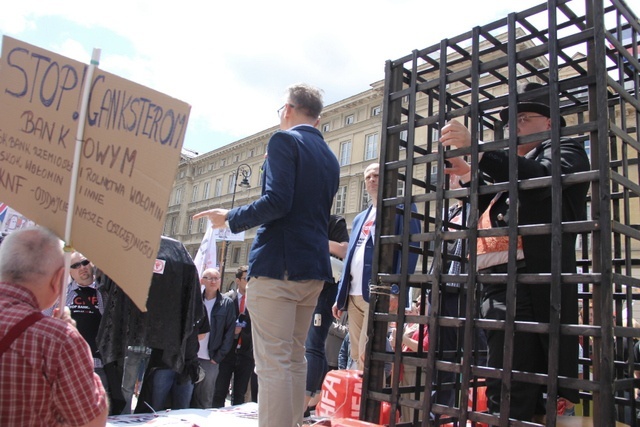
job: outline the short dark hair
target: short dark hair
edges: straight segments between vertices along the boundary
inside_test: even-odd
[[[320,117],[323,107],[322,91],[319,89],[307,84],[302,83],[293,85],[288,88],[288,101],[292,103],[296,109],[298,109],[311,118],[316,119]]]
[[[243,274],[247,272],[248,270],[248,266],[244,265],[239,267],[238,266],[235,276],[237,279],[241,279]]]

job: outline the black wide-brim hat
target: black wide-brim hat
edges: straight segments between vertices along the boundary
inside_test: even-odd
[[[544,95],[534,97],[527,101],[517,103],[517,113],[530,112],[536,113],[546,117],[551,118],[550,109],[546,102],[548,98]],[[527,82],[520,85],[519,84],[517,90],[518,94],[522,94],[536,90],[544,87],[543,85],[533,82]],[[499,112],[500,119],[505,123],[508,123],[509,111],[509,107],[506,107]],[[566,122],[564,117],[560,116],[561,127],[566,127]]]

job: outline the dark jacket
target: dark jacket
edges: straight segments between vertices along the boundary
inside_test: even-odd
[[[327,231],[330,212],[339,181],[339,165],[335,156],[318,130],[311,126],[301,125],[286,131],[278,131],[270,138],[266,159],[262,169],[263,177],[262,194],[259,199],[248,205],[233,209],[227,214],[231,231],[235,233],[260,225],[250,250],[248,276],[284,279],[285,272],[289,280],[332,280]]]
[[[157,258],[165,263],[162,271],[153,274],[147,302],[147,312],[142,313],[119,287],[105,275],[103,285],[108,291],[108,297],[105,301],[105,308],[98,334],[98,347],[105,364],[125,358],[127,346],[143,345],[163,351],[162,363],[177,372],[182,372],[185,362],[184,357],[188,338],[192,333],[197,320],[202,316],[204,310],[200,298],[200,287],[197,270],[187,249],[177,240],[162,236]]]
[[[519,191],[517,215],[509,212],[510,204],[506,192],[494,205],[490,213],[492,227],[507,227],[510,219],[518,220],[518,225],[551,224],[552,217],[551,186],[541,188]],[[527,272],[534,273],[551,272],[551,234],[523,236],[523,246]],[[552,146],[551,140],[547,140],[525,156],[518,156],[518,180],[546,177],[551,177]],[[586,219],[586,197],[590,182],[585,182],[564,187],[562,191],[562,221],[577,221]],[[560,150],[561,174],[569,174],[588,171],[590,166],[588,157],[582,145],[573,139],[561,139]],[[480,170],[496,182],[508,182],[510,175],[508,163],[508,152],[505,150],[485,152],[479,164]],[[576,272],[575,234],[564,232],[562,236],[562,272]],[[480,213],[485,210],[494,195],[481,199],[479,209]]]
[[[233,346],[236,350],[236,353],[248,354],[253,359],[252,333],[251,326],[251,319],[249,311],[247,307],[245,307],[245,313],[240,314],[237,300],[238,296],[237,290],[232,290],[224,294],[224,295],[229,297],[232,301],[235,309],[236,317],[238,322],[245,322],[245,325],[242,329],[238,337],[235,337]],[[240,348],[237,348],[237,343],[240,337],[242,338]],[[246,298],[245,294],[244,298]]]
[[[211,312],[209,320],[210,326],[210,332],[208,346],[209,358],[219,364],[232,349],[234,341],[234,333],[236,317],[236,311],[232,300],[218,292],[217,298]]]
[[[356,216],[353,222],[341,279],[339,285],[338,293],[336,299],[338,310],[345,310],[347,307],[349,292],[351,285],[351,264],[358,240],[367,217],[372,207],[367,208]],[[395,218],[395,234],[400,236],[403,232],[403,215],[397,214]],[[413,274],[417,263],[418,253],[410,253],[409,258],[408,274]],[[363,277],[362,290],[362,294],[365,301],[369,303],[369,288],[368,283],[371,277]],[[397,249],[394,253],[393,272],[400,272],[401,251]],[[416,234],[420,233],[420,221],[413,218],[410,222],[410,234]],[[373,265],[373,250],[367,249],[365,253],[371,253],[371,259],[365,260],[365,264]],[[365,244],[370,245],[373,249],[373,239],[369,238]],[[418,211],[415,204],[411,204],[411,210],[414,212]],[[418,242],[412,242],[411,246],[419,246]],[[399,205],[400,209],[404,205]]]
[[[510,221],[518,221],[518,225],[551,224],[553,204],[551,186],[519,191],[517,203],[509,202],[507,193],[502,194],[492,207],[490,213],[492,227],[507,227]],[[517,156],[518,168],[517,180],[520,180],[551,176],[551,160],[560,162],[562,174],[572,174],[588,171],[590,166],[588,157],[582,145],[574,140],[565,138],[560,141],[559,159],[552,157],[552,140],[545,141],[525,156]],[[550,273],[552,264],[552,234],[548,232],[544,234],[524,235],[522,239],[525,265],[519,271],[523,273]],[[586,220],[586,197],[590,182],[583,182],[562,187],[561,212],[563,222]],[[526,287],[532,309],[532,318],[524,319],[546,323],[550,321],[550,283],[538,283],[534,284],[518,283],[518,287]],[[507,182],[510,178],[507,150],[485,152],[479,164],[480,171],[488,175],[496,182]],[[560,375],[577,378],[578,340],[576,336],[562,336],[558,357],[558,371]],[[563,285],[561,289],[560,321],[564,324],[578,324],[578,292],[577,285]],[[560,255],[561,271],[565,273],[575,273],[576,267],[575,234],[563,230],[561,235],[562,243],[562,250]],[[483,298],[487,299],[506,292],[506,286],[499,284],[485,284]],[[560,395],[576,402],[578,397],[577,391],[559,388]],[[481,213],[488,207],[490,196],[482,199],[479,208]],[[518,206],[517,215],[512,211],[514,204]]]

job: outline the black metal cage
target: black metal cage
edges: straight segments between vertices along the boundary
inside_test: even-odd
[[[362,419],[378,422],[381,402],[389,402],[392,414],[402,413],[400,422],[392,415],[389,424],[402,426],[461,425],[531,425],[510,417],[510,392],[515,382],[545,387],[546,425],[556,426],[559,389],[579,392],[578,415],[593,417],[593,425],[609,426],[618,421],[637,426],[635,392],[640,385],[634,374],[639,367],[633,351],[640,329],[633,324],[633,302],[639,298],[639,140],[637,131],[640,118],[640,22],[623,0],[549,0],[548,2],[428,47],[386,64],[377,237],[369,321],[369,336],[361,413]],[[528,100],[516,87],[525,81],[543,84],[536,94],[548,100],[551,118],[564,118],[566,127],[555,119],[544,137],[552,143],[548,176],[526,179],[518,176],[517,147],[532,140],[508,131],[517,127],[517,103]],[[520,351],[513,338],[517,332],[546,336],[548,365],[542,373],[512,370],[511,357]],[[549,321],[543,322],[515,320],[519,284],[549,287]],[[551,263],[546,273],[521,272],[516,251],[519,237],[548,236]],[[508,192],[512,220],[502,227],[483,229],[478,227],[480,199],[501,192]],[[497,236],[508,237],[508,260],[503,271],[478,270],[477,240]],[[550,193],[550,221],[522,224],[513,220],[523,194],[538,191]],[[478,161],[485,153],[507,150],[510,178],[483,186]],[[582,145],[589,156],[590,169],[574,173],[562,173],[559,142],[568,137]],[[492,321],[480,315],[483,290],[496,285],[506,289],[506,319]],[[470,148],[443,148],[438,142],[444,125],[456,119],[472,131]],[[589,185],[585,218],[565,220],[563,194],[580,185]],[[504,364],[500,370],[486,366],[486,349],[482,341],[489,331],[504,332]],[[450,159],[463,155],[471,166],[471,182],[460,188],[451,185],[444,170]],[[579,343],[579,377],[562,376],[558,366],[566,354],[559,351],[565,343],[577,338]],[[501,381],[500,410],[491,415],[479,405],[487,379]],[[420,343],[428,333],[429,347],[409,351],[397,338],[388,350],[389,327],[395,328],[398,337],[411,324]],[[567,233],[576,236],[577,269],[567,272],[561,254]],[[581,321],[561,322],[566,303],[581,309]],[[389,310],[389,298],[397,298],[399,307],[408,307],[416,298],[424,302],[417,311]],[[455,205],[463,209],[464,222],[454,224],[448,214]],[[411,219],[421,220],[421,233],[409,233]],[[410,256],[420,256],[415,271],[409,271]],[[447,395],[452,405],[424,396]],[[511,106],[507,121],[501,120],[499,111]],[[461,272],[451,270],[452,261],[460,264]],[[462,245],[457,254],[451,251],[458,241]],[[385,375],[385,365],[391,368],[391,376]],[[411,382],[401,376],[410,371]]]

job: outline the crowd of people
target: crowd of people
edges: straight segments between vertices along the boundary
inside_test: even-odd
[[[217,408],[229,402],[236,406],[250,399],[258,402],[259,427],[297,427],[317,400],[325,373],[331,368],[364,368],[378,198],[379,164],[369,165],[364,171],[365,187],[373,203],[353,220],[350,237],[344,218],[330,214],[339,181],[339,164],[317,128],[323,105],[320,90],[304,84],[289,87],[284,105],[278,111],[281,130],[271,137],[263,169],[262,196],[252,203],[229,210],[217,208],[196,214],[193,219],[208,218],[215,229],[228,227],[233,233],[259,226],[250,251],[248,265],[237,269],[234,290],[222,293],[220,270],[211,267],[199,275],[193,263],[184,262],[170,273],[179,275],[180,287],[158,301],[151,286],[146,321],[131,317],[132,308],[122,309],[126,296],[80,252],[71,253],[71,280],[63,309],[54,305],[63,275],[63,255],[58,238],[40,227],[10,233],[0,247],[0,337],[15,337],[14,343],[0,349],[0,417],[14,425],[28,425],[33,420],[46,420],[45,424],[104,425],[109,399],[112,414],[153,411],[165,408]],[[502,121],[516,123],[518,136],[541,135],[517,147],[518,180],[551,175],[552,162],[560,162],[562,175],[590,170],[589,160],[582,144],[562,137],[557,155],[547,134],[555,120],[565,127],[564,117],[551,117],[544,86],[530,83],[519,88],[519,95],[534,94],[511,111],[507,108],[500,113]],[[509,193],[499,192],[480,199],[478,228],[507,227],[511,218],[520,224],[550,224],[553,206],[550,187],[518,191],[517,212],[509,214]],[[472,178],[469,157],[451,157],[446,171],[455,185],[468,186],[472,180],[508,182],[511,174],[508,150],[482,151],[478,157],[479,176]],[[516,332],[511,366],[517,371],[545,373],[550,356],[548,335]],[[551,273],[551,234],[524,235],[517,241],[517,273]],[[550,285],[517,283],[516,321],[549,322]],[[526,422],[544,416],[543,385],[512,381],[509,416]],[[478,239],[477,274],[507,273],[509,264],[508,236]],[[562,190],[562,222],[585,219],[588,183],[569,184]],[[481,315],[485,319],[506,320],[508,303],[505,284],[489,284],[482,288]],[[403,331],[390,331],[390,350],[400,338],[404,351],[427,351],[430,346],[428,329],[415,325]],[[577,379],[578,337],[567,336],[560,341],[559,375]],[[500,370],[504,366],[505,331],[491,328],[486,331],[487,365]],[[472,144],[471,132],[458,121],[451,121],[442,128],[441,147],[467,148]],[[468,267],[468,244],[461,240],[448,243],[446,273],[455,276]],[[446,316],[460,317],[461,283],[444,284],[440,312]],[[562,286],[561,322],[577,325],[577,288]],[[575,234],[564,232],[560,254],[562,272],[575,272]],[[470,206],[463,199],[446,214],[448,229],[465,228]],[[488,412],[500,414],[501,381],[487,378]],[[443,328],[437,347],[454,353],[460,341],[454,328]],[[398,207],[398,212],[410,212],[410,234],[421,233],[421,222],[414,218],[414,206]],[[434,397],[436,403],[453,406],[453,391],[441,390]],[[571,405],[577,401],[577,390],[560,388],[558,394]],[[345,260],[340,278],[333,275],[330,256]],[[131,408],[132,392],[141,379],[142,387],[136,408]],[[404,213],[395,215],[396,234],[403,234]],[[410,251],[408,270],[414,272],[419,250]],[[400,273],[402,247],[394,255],[393,271]],[[171,286],[171,274],[157,282],[156,287]],[[404,375],[408,385],[415,379],[408,368]],[[28,326],[22,320],[33,315],[35,324]],[[166,325],[166,318],[172,319],[182,326]],[[145,335],[132,325],[144,325]]]

